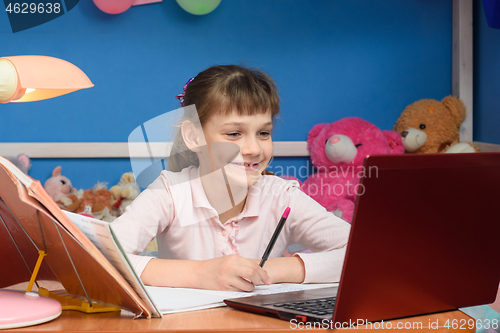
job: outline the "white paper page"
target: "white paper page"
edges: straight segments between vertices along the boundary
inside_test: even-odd
[[[26,188],[29,188],[33,182],[33,179],[18,169],[15,165],[5,158],[1,156],[0,157],[0,164],[4,165],[6,169],[10,171],[21,183],[23,183]]]
[[[246,297],[258,295],[287,292],[294,291],[338,286],[338,283],[330,284],[276,284],[268,286],[262,285],[255,288],[253,292],[218,291],[197,289],[181,288],[156,287],[146,286],[148,293],[152,298],[160,312],[164,314],[189,311],[225,306],[224,299],[233,298]]]
[[[302,284],[282,283],[284,284],[260,285],[255,287],[254,291],[250,292],[219,291],[209,290],[200,290],[200,292],[211,294],[216,294],[224,297],[224,299],[245,297],[257,295],[262,295],[280,293],[312,289],[332,287],[338,286],[338,283],[320,284]]]
[[[156,309],[153,302],[147,293],[142,281],[138,278],[130,264],[125,254],[121,249],[117,241],[113,235],[109,223],[85,216],[66,211],[63,211],[71,220],[89,239],[113,265],[117,269],[138,295],[146,304],[152,305],[152,315],[154,316],[161,317],[161,312]]]
[[[225,298],[220,295],[216,294],[205,293],[198,289],[180,288],[159,287],[145,286],[146,289],[159,311],[163,314],[188,311],[210,308],[224,305],[223,301]]]

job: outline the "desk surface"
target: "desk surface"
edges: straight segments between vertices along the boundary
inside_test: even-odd
[[[15,331],[26,332],[63,331],[80,331],[115,332],[120,331],[127,332],[166,331],[204,331],[208,330],[225,331],[235,331],[239,332],[250,331],[269,332],[296,331],[299,327],[289,322],[269,317],[243,312],[225,307],[166,315],[160,319],[133,319],[133,314],[127,312],[98,314],[85,314],[75,311],[64,311],[60,317],[50,322],[43,324],[19,329]],[[430,323],[438,323],[440,328],[429,330],[433,332],[446,332],[453,331],[453,327],[445,327],[446,320],[451,325],[455,323],[457,332],[475,332],[466,324],[471,318],[460,311],[452,311],[443,313],[409,318],[387,322],[383,324],[390,324],[395,329],[398,324],[402,327],[411,327],[416,324],[414,331],[424,332]]]
[[[151,331],[155,332],[168,331],[186,332],[191,331],[205,331],[209,330],[242,332],[247,331],[272,332],[293,331],[300,328],[308,328],[303,326],[299,327],[294,323],[273,318],[240,311],[225,307],[165,315],[163,318],[145,319],[133,319],[133,314],[126,311],[95,314],[86,314],[76,311],[63,311],[60,317],[50,322],[39,325],[16,329],[12,331],[26,332],[62,331],[73,332],[91,331],[104,332],[144,332]],[[401,327],[406,328],[414,328],[414,331],[423,332],[432,324],[431,331],[436,333],[443,332],[458,331],[465,333],[476,331],[470,326],[472,318],[458,310],[449,312],[413,317],[385,322],[383,327],[380,323],[374,323],[372,328],[380,329],[389,325],[393,328]],[[61,289],[58,283],[45,282],[42,286],[52,290]],[[26,290],[26,284],[19,284],[8,289]]]

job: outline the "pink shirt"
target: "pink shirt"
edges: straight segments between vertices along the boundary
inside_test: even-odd
[[[165,171],[126,209],[125,213],[112,223],[113,228],[137,273],[140,276],[151,257],[138,256],[146,247],[153,238],[157,237],[159,259],[176,259],[203,260],[231,254],[238,254],[247,258],[260,259],[264,252],[286,207],[290,207],[291,211],[282,231],[271,253],[270,258],[281,256],[290,244],[300,244],[317,253],[298,253],[305,266],[305,283],[339,282],[350,225],[325,209],[300,190],[297,182],[283,179],[276,176],[261,176],[257,183],[250,188],[244,209],[239,215],[222,224],[215,209],[210,205],[203,188],[197,167],[189,167],[178,173]]]

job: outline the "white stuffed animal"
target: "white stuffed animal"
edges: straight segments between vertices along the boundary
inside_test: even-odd
[[[112,202],[111,202],[115,216],[119,216],[123,214],[127,206],[131,204],[134,199],[139,195],[141,191],[139,186],[135,181],[134,175],[131,171],[127,173],[123,174],[118,184],[110,188],[112,195]]]

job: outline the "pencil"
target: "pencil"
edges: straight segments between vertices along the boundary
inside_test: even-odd
[[[260,267],[263,267],[265,262],[266,262],[275,243],[281,231],[288,216],[290,211],[290,207],[287,207],[284,212],[278,224],[270,241],[267,247],[260,263]]]

